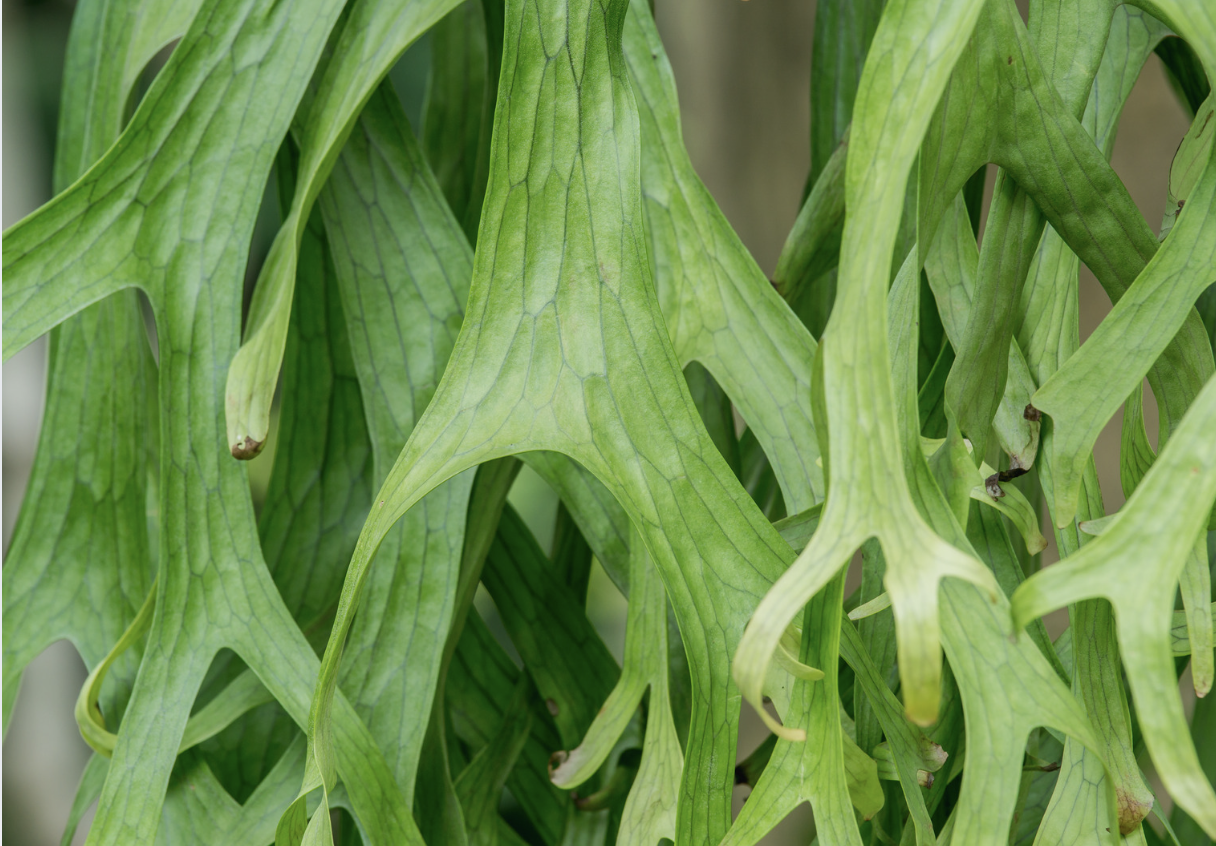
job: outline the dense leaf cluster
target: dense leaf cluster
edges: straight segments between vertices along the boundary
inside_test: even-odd
[[[71,639],[91,670],[75,713],[92,749],[64,841],[97,799],[89,843],[409,844],[754,844],[803,801],[810,802],[820,844],[1161,843],[1151,811],[1181,843],[1216,837],[1216,710],[1201,698],[1188,725],[1177,679],[1187,665],[1200,698],[1214,679],[1210,541],[1216,495],[1216,101],[1216,5],[1190,0],[1032,0],[1026,25],[1012,0],[819,0],[812,74],[812,168],[806,200],[770,283],[696,176],[684,147],[673,75],[645,0],[80,0],[69,43],[52,201],[4,234],[4,356],[50,332],[48,402],[34,473],[4,571],[4,724],[25,665],[54,639]],[[1195,119],[1174,160],[1162,233],[1155,235],[1108,164],[1124,99],[1155,50]],[[429,30],[434,56],[419,139],[385,77],[404,49]],[[585,613],[593,557],[629,599],[624,662],[618,665]],[[545,549],[506,499],[523,461],[560,496],[552,549]],[[273,165],[283,219],[243,319],[241,283],[255,218]],[[1124,507],[1106,514],[1091,456],[1098,434],[1122,406]],[[1085,261],[1116,305],[1084,345],[1078,339],[1078,267]],[[272,480],[256,518],[245,466],[270,436],[276,390],[281,392]],[[774,734],[736,767],[741,698],[755,706]],[[520,667],[473,606],[479,584],[493,597]],[[151,57],[181,39],[139,103],[133,93]],[[976,238],[987,164],[999,165],[982,244]],[[1063,562],[1040,571],[1045,506]],[[1162,420],[1155,449],[1144,430],[1145,377]],[[1040,617],[1066,606],[1071,626],[1053,641]],[[1151,766],[1176,808],[1166,817],[1141,768]],[[845,567],[859,550],[861,585],[845,594]],[[752,793],[732,820],[731,790],[742,782]],[[136,288],[150,305],[155,356]]]

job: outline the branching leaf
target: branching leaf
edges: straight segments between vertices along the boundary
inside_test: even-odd
[[[1216,447],[1207,431],[1216,411],[1216,379],[1210,380],[1136,491],[1104,534],[1057,566],[1044,570],[1027,581],[1014,596],[1013,614],[1018,625],[1075,600],[1102,596],[1114,605],[1122,654],[1144,736],[1159,774],[1172,796],[1212,835],[1216,834],[1216,795],[1198,765],[1186,728],[1170,660],[1169,634],[1175,584],[1216,499]],[[1142,578],[1146,562],[1152,562],[1157,571],[1151,579]]]
[[[1192,306],[1195,299],[1213,280],[1212,266],[1216,263],[1216,243],[1210,224],[1216,209],[1216,157],[1210,157],[1203,176],[1190,195],[1189,202],[1162,248],[1079,351],[1035,393],[1032,404],[1053,418],[1056,436],[1053,440],[1054,459],[1058,469],[1056,519],[1058,524],[1070,522],[1076,509],[1067,505],[1074,501],[1086,461],[1102,427],[1144,377],[1188,317],[1198,322]],[[1202,383],[1215,371],[1210,344],[1206,350],[1206,362],[1201,356],[1194,361],[1194,377]],[[1139,328],[1134,340],[1128,329],[1133,322]]]
[[[886,584],[894,603],[905,707],[913,720],[927,725],[936,719],[941,661],[938,619],[938,581],[947,576],[966,578],[996,594],[991,574],[977,561],[949,546],[930,530],[912,504],[900,466],[900,448],[888,360],[885,285],[905,178],[926,125],[925,104],[936,101],[980,11],[975,4],[899,2],[887,6],[871,49],[880,60],[866,65],[851,133],[846,184],[849,213],[844,229],[837,305],[820,349],[825,392],[835,400],[827,407],[834,495],[829,497],[819,529],[807,547],[757,609],[736,658],[733,671],[745,696],[758,708],[765,671],[781,632],[808,599],[824,587],[866,538],[877,535],[887,558]],[[862,419],[874,428],[862,434],[854,425]]]
[[[620,678],[577,749],[555,755],[551,777],[558,786],[572,789],[587,780],[607,759],[649,687],[646,731],[640,766],[623,811],[618,842],[639,846],[656,843],[663,838],[674,840],[676,831],[677,785],[684,760],[675,731],[668,690],[666,602],[662,584],[638,537],[631,560],[629,616],[627,621],[625,661]]]
[[[255,288],[241,348],[229,367],[226,400],[228,440],[234,457],[248,459],[260,453],[269,429],[270,411],[285,346],[301,239],[313,205],[364,105],[397,58],[419,36],[456,6],[456,0],[414,0],[401,4],[356,0],[346,15],[330,56],[314,89],[300,101],[294,133],[301,148],[295,196],[261,272]]]
[[[732,704],[726,662],[742,629],[740,618],[720,612],[715,602],[729,582],[733,605],[755,603],[789,559],[789,551],[739,485],[705,432],[689,397],[652,290],[640,222],[637,139],[632,100],[616,39],[626,8],[620,2],[601,8],[553,2],[541,19],[534,8],[508,4],[502,91],[510,93],[510,107],[497,109],[490,178],[465,322],[443,379],[382,489],[356,550],[325,656],[310,723],[313,762],[327,785],[336,776],[329,730],[338,664],[371,557],[394,522],[435,485],[478,463],[508,454],[540,449],[566,452],[592,471],[625,506],[664,578],[689,653],[696,696],[681,801],[692,803],[677,842],[723,833],[729,820],[729,796],[737,703]],[[574,68],[579,68],[580,98],[554,97],[575,83]],[[567,39],[567,23],[588,37]],[[745,571],[734,566],[742,558],[752,565]],[[540,121],[558,131],[539,132]]]

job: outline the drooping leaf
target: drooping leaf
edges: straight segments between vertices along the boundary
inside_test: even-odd
[[[313,205],[352,130],[362,108],[401,53],[426,30],[456,6],[456,0],[415,0],[400,5],[358,0],[348,9],[332,50],[316,84],[301,97],[293,130],[301,149],[294,199],[259,275],[246,323],[242,346],[228,369],[226,400],[228,440],[234,457],[248,459],[260,453],[269,429],[270,410],[282,360],[292,302],[301,239]]]
[[[135,292],[125,292],[106,299],[51,331],[47,399],[38,449],[4,569],[3,725],[6,732],[24,666],[49,643],[62,637],[71,640],[89,668],[96,666],[135,616],[153,576],[146,507],[149,458],[156,454],[155,368],[144,331],[142,313]],[[120,134],[136,76],[159,48],[187,25],[198,3],[122,2],[85,2],[77,8],[67,50],[54,165],[53,189],[63,191],[99,159]],[[141,651],[137,648],[119,660],[108,690],[101,693],[105,712],[115,721],[121,719]],[[68,594],[58,589],[62,583],[85,586]],[[114,373],[127,374],[116,385],[108,382]]]
[[[160,575],[156,608],[141,671],[125,714],[91,834],[94,843],[150,840],[158,825],[161,804],[192,702],[214,653],[231,646],[300,723],[316,659],[273,586],[259,550],[246,478],[228,457],[222,432],[223,399],[214,378],[235,348],[239,314],[239,290],[210,281],[238,278],[242,253],[235,248],[248,237],[277,141],[284,136],[311,69],[340,10],[322,2],[281,3],[268,14],[255,14],[252,3],[207,2],[151,88],[118,142],[80,182],[12,230],[5,240],[7,353],[106,292],[137,284],[148,294],[159,322],[161,414],[188,408],[187,417],[162,428],[160,498]],[[380,753],[343,698],[336,730],[346,738],[339,753],[352,800],[366,829],[378,839],[409,839],[414,826]],[[234,49],[244,64],[231,64]]]
[[[328,785],[333,782],[333,750],[327,737],[338,661],[371,557],[389,527],[436,484],[477,463],[507,454],[537,449],[563,450],[596,475],[626,508],[665,580],[690,657],[695,697],[681,801],[691,803],[676,842],[725,832],[729,804],[737,699],[732,700],[726,662],[742,629],[741,615],[723,616],[714,604],[721,578],[729,576],[736,603],[755,603],[788,559],[789,551],[752,503],[709,439],[687,392],[652,290],[641,229],[636,122],[617,39],[626,9],[622,3],[603,9],[551,2],[539,19],[535,8],[509,4],[501,91],[510,93],[511,108],[497,110],[490,179],[465,323],[440,386],[385,483],[355,554],[327,651],[311,722],[315,769]],[[581,98],[554,97],[574,83],[572,67],[581,68]],[[566,39],[566,22],[577,22],[588,38]],[[745,572],[733,567],[741,553],[753,566]],[[568,59],[543,62],[553,48]],[[526,218],[516,213],[526,204],[535,208]],[[538,132],[542,120],[558,134]],[[587,308],[597,309],[601,317],[589,321]]]
[[[1204,529],[1216,492],[1212,439],[1205,433],[1216,410],[1216,379],[1210,379],[1147,475],[1106,532],[1059,565],[1037,573],[1014,594],[1013,615],[1018,625],[1069,602],[1096,596],[1107,598],[1115,608],[1121,651],[1144,737],[1159,773],[1171,794],[1210,834],[1216,833],[1216,795],[1199,768],[1193,746],[1188,739],[1169,654],[1169,634],[1175,583],[1200,531]],[[1154,562],[1159,571],[1150,581],[1140,577],[1146,559]],[[1152,543],[1151,554],[1143,547]]]
[[[1100,429],[1145,376],[1186,321],[1203,329],[1192,306],[1197,297],[1210,283],[1211,269],[1216,258],[1216,242],[1207,223],[1216,207],[1216,165],[1208,164],[1202,178],[1190,193],[1188,205],[1156,256],[1077,354],[1041,386],[1032,399],[1033,406],[1052,416],[1056,435],[1052,442],[1061,487],[1076,487]],[[1201,384],[1216,371],[1210,346],[1203,337],[1203,346],[1186,364],[1193,379]],[[1070,494],[1057,488],[1058,502],[1054,512],[1056,521],[1070,521],[1074,510],[1065,505]],[[1129,342],[1128,328],[1133,322],[1146,331],[1134,342]]]
[[[825,392],[835,400],[827,406],[833,494],[828,500],[818,532],[754,615],[733,667],[742,692],[758,707],[766,667],[783,629],[807,600],[825,586],[864,540],[877,534],[887,560],[886,585],[893,598],[905,706],[913,720],[928,724],[936,718],[941,661],[938,615],[938,582],[945,576],[963,577],[995,592],[990,572],[934,535],[912,504],[898,459],[900,448],[888,360],[885,286],[906,177],[926,125],[925,105],[935,101],[981,10],[973,4],[947,4],[939,10],[915,1],[888,5],[871,48],[882,60],[865,66],[851,133],[846,182],[846,203],[850,211],[844,226],[838,301],[819,351]],[[864,438],[853,427],[861,419],[874,422]]]
[[[334,258],[334,267],[348,326],[353,361],[364,400],[374,463],[374,487],[380,485],[428,401],[448,358],[462,314],[467,281],[455,274],[469,269],[468,256],[459,227],[421,153],[390,85],[382,84],[363,109],[318,203]],[[340,681],[380,744],[409,803],[413,801],[415,777],[432,702],[438,689],[445,644],[454,619],[472,476],[468,473],[439,488],[395,527],[381,546],[371,594],[346,644],[348,658]]]
[[[646,4],[633,0],[624,27],[624,54],[640,116],[642,195],[655,286],[677,358],[702,363],[737,407],[771,463],[787,505],[793,511],[805,510],[823,497],[822,469],[817,465],[818,445],[809,404],[811,371],[816,349],[814,340],[774,290],[730,226],[694,170],[683,143],[673,74]]]
[[[674,841],[676,832],[677,786],[683,759],[672,716],[668,687],[666,602],[662,584],[638,537],[631,561],[631,588],[626,634],[625,660],[618,683],[602,706],[579,746],[553,758],[552,780],[560,787],[578,787],[602,765],[637,709],[644,693],[649,689],[646,731],[639,769],[622,814],[618,843],[645,846],[666,838]]]
[[[945,213],[936,239],[925,260],[925,271],[942,317],[942,323],[953,350],[963,342],[963,333],[971,316],[979,257],[961,193]],[[1005,388],[992,422],[1000,447],[1011,457],[1011,467],[1030,468],[1037,456],[1039,440],[1039,422],[1025,413],[1036,388],[1024,356],[1015,339],[1009,345]]]
[[[505,709],[503,722],[491,740],[470,762],[455,782],[455,789],[461,803],[470,846],[495,846],[498,842],[498,800],[507,777],[528,738],[531,729],[530,696],[532,691],[530,681],[522,677]]]

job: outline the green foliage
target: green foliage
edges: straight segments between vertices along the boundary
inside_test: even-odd
[[[25,666],[52,640],[70,638],[92,671],[76,705],[81,732],[96,752],[81,780],[64,841],[96,798],[89,843],[411,844],[754,844],[802,802],[810,802],[821,844],[1202,843],[1216,836],[1216,711],[1202,698],[1188,722],[1178,680],[1187,663],[1200,698],[1213,686],[1212,521],[1216,502],[1216,298],[1216,121],[1208,82],[1216,71],[1216,12],[1194,0],[1031,0],[1028,26],[1011,0],[819,0],[816,22],[808,197],[769,282],[701,183],[684,147],[674,78],[647,0],[277,0],[80,0],[67,55],[53,200],[4,234],[4,357],[51,333],[47,409],[34,470],[4,572],[4,728]],[[1123,102],[1155,50],[1195,120],[1175,159],[1159,237],[1108,164]],[[386,76],[406,48],[429,30],[432,54],[419,141]],[[587,615],[594,559],[628,598],[624,658],[619,666]],[[283,220],[243,316],[241,280],[266,180],[276,185]],[[554,490],[560,503],[551,545],[506,500],[524,462]],[[1106,514],[1092,461],[1095,439],[1122,406],[1122,509]],[[1084,260],[1116,305],[1084,345],[1078,339],[1078,269]],[[257,513],[244,464],[266,444],[278,414],[273,473]],[[736,768],[743,698],[774,733]],[[984,165],[1000,165],[982,242],[976,240]],[[154,54],[181,38],[139,103],[134,87]],[[1063,562],[1040,571],[1043,503]],[[1040,617],[1066,606],[1071,625],[1053,641]],[[499,637],[482,617],[480,585],[498,608]],[[1144,402],[1160,410],[1159,444],[1145,434]],[[1154,770],[1174,806],[1167,817],[1143,770]],[[861,551],[861,584],[846,595],[846,565]],[[149,305],[158,343],[153,354],[139,290]],[[735,784],[752,791],[732,820]]]

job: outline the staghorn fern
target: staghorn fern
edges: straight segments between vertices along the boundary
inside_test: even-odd
[[[4,235],[4,357],[51,332],[47,411],[33,475],[4,572],[4,728],[24,666],[52,640],[71,639],[92,671],[76,705],[81,732],[93,748],[64,839],[97,799],[89,843],[371,844],[754,844],[803,801],[810,802],[820,844],[1161,843],[1151,811],[1181,843],[1216,837],[1216,711],[1202,698],[1188,726],[1177,679],[1188,661],[1199,697],[1214,683],[1209,535],[1216,501],[1216,297],[1216,121],[1207,81],[1216,73],[1216,6],[1206,0],[1032,0],[1027,26],[1011,0],[820,0],[812,75],[812,170],[807,197],[770,284],[699,181],[683,146],[674,80],[646,0],[108,0],[81,0],[70,36],[52,201]],[[1160,240],[1107,163],[1124,99],[1151,52],[1161,53],[1195,121],[1175,157]],[[283,222],[254,290],[242,338],[241,278],[263,184],[275,163]],[[420,143],[384,76],[428,29],[435,45]],[[593,557],[629,599],[624,662],[618,666],[585,613]],[[560,496],[553,549],[547,552],[506,499],[524,461]],[[1097,435],[1123,404],[1122,509],[1106,515],[1091,455]],[[1117,305],[1083,346],[1077,334],[1077,276],[1083,260]],[[265,445],[280,384],[279,443],[264,506],[256,519],[244,466]],[[774,734],[736,767],[741,696],[753,704]],[[520,668],[472,605],[479,584],[495,599]],[[132,113],[132,90],[151,57],[182,39]],[[975,239],[986,164],[1000,165],[982,246]],[[1157,451],[1144,433],[1142,383],[1147,376],[1162,419]],[[1064,561],[1040,572],[1042,502]],[[160,345],[153,359],[134,288],[150,301]],[[1071,626],[1052,642],[1040,616],[1067,605]],[[1141,768],[1151,765],[1176,809],[1166,818]],[[844,565],[862,551],[861,586],[845,596]],[[754,788],[737,819],[730,814],[735,783]]]

